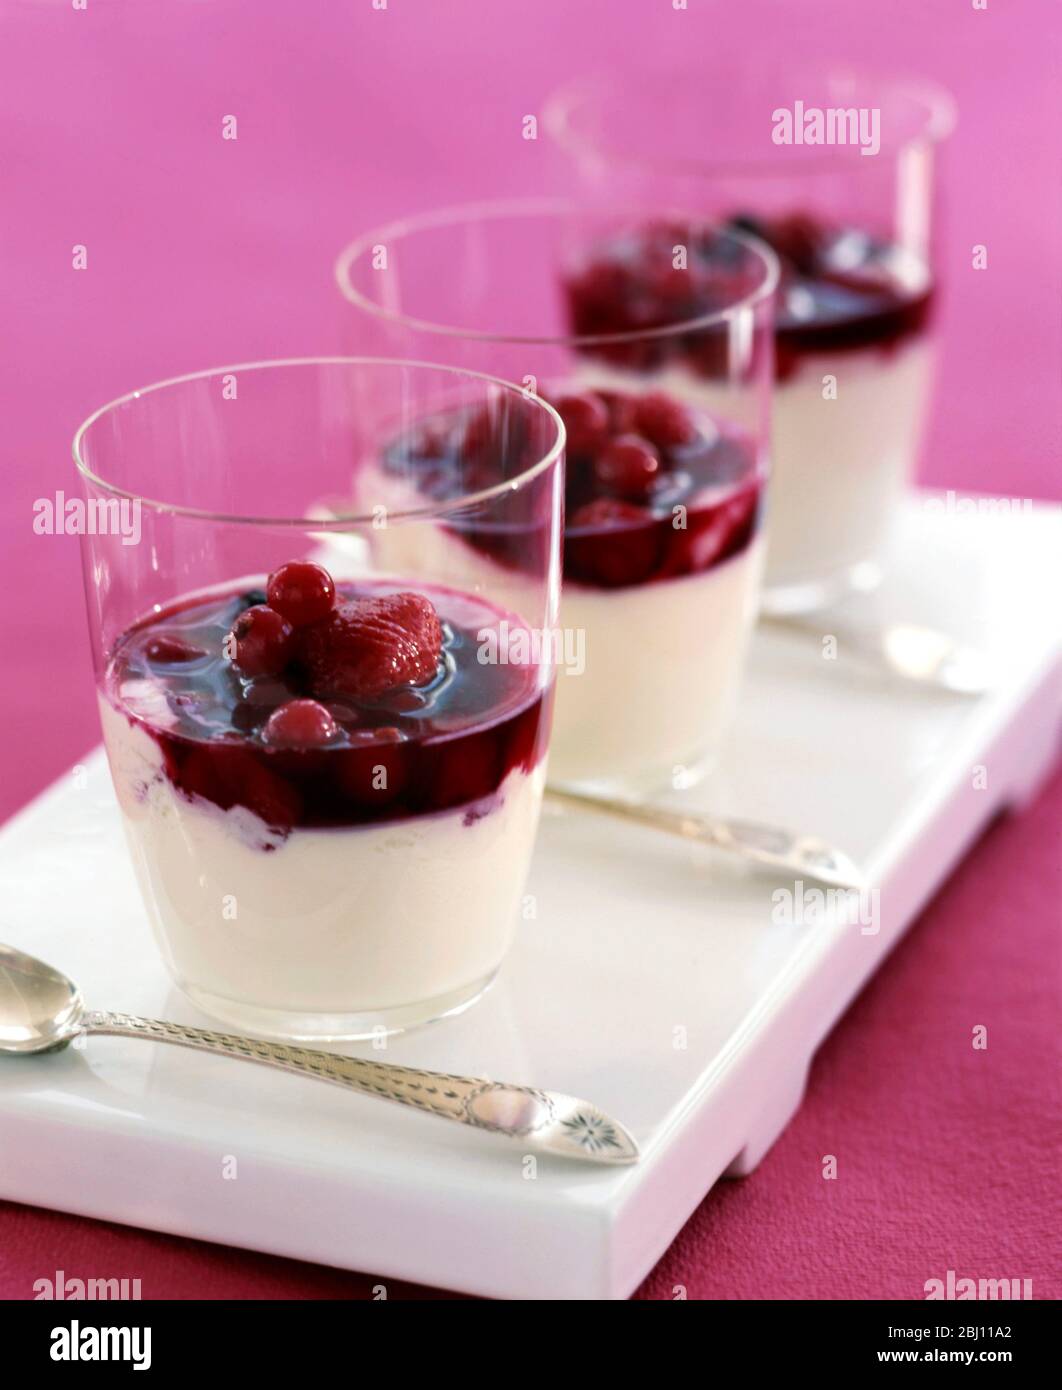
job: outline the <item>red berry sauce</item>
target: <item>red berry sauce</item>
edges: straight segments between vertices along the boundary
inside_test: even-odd
[[[801,214],[766,219],[737,213],[728,225],[767,241],[781,261],[775,332],[776,371],[779,381],[793,375],[805,355],[870,347],[887,348],[924,330],[929,320],[933,294],[925,273],[913,274],[896,246],[850,228],[831,226]],[[746,267],[735,256],[733,244],[680,223],[654,223],[592,248],[565,281],[571,325],[577,336],[644,332],[710,315],[753,288]],[[585,351],[621,366],[647,372],[679,358],[704,377],[723,376],[727,364],[724,332],[711,328],[626,343],[601,344]],[[673,263],[676,246],[686,247],[686,266],[676,270]]]
[[[164,773],[183,794],[206,798],[222,809],[244,806],[282,836],[296,827],[338,828],[403,819],[465,806],[468,824],[486,813],[511,770],[532,770],[545,754],[552,692],[542,690],[537,667],[479,662],[480,633],[507,618],[512,629],[520,621],[471,596],[433,586],[416,595],[395,592],[395,585],[336,583],[334,605],[317,624],[305,624],[288,640],[286,663],[262,662],[256,647],[251,671],[241,670],[230,636],[247,613],[265,607],[263,591],[214,593],[178,601],[123,633],[110,660],[107,695],[114,706],[154,739],[162,750]],[[342,609],[349,615],[340,640],[351,643],[348,668],[362,674],[338,689],[315,689],[315,668],[304,654],[306,637]],[[381,688],[379,675],[387,641],[393,642],[393,682]],[[326,650],[317,631],[317,656]],[[357,683],[368,672],[368,688]]]
[[[558,388],[539,392],[554,404],[570,429],[566,450],[564,570],[565,584],[614,589],[698,573],[745,550],[758,531],[762,512],[763,479],[753,440],[735,431],[722,432],[707,415],[691,410],[663,392],[643,394]],[[486,485],[504,480],[504,461],[516,442],[511,429],[496,441],[493,479],[486,470],[492,453],[483,439],[480,418],[457,415],[435,418],[391,446],[383,462],[435,500],[446,500],[466,490],[467,433],[474,428]],[[480,521],[473,514],[448,524],[453,534],[503,564],[519,567],[541,542],[539,520],[518,517]]]

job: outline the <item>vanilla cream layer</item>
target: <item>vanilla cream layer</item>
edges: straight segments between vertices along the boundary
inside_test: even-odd
[[[700,574],[616,590],[600,590],[567,583],[562,594],[561,625],[585,632],[585,672],[558,675],[549,767],[551,780],[558,782],[652,782],[666,780],[717,750],[733,710],[755,613],[764,545],[757,539],[742,552]]]
[[[867,351],[807,358],[793,378],[776,386],[773,415],[774,460],[768,517],[767,587],[780,586],[825,577],[879,556],[896,505],[914,465],[931,382],[932,344],[923,340],[886,351]],[[836,376],[836,399],[823,399],[825,375]]]
[[[163,773],[161,751],[156,741],[101,697],[104,738],[137,876],[165,957],[179,983],[258,1009],[337,1014],[373,1012],[431,999],[472,983],[496,970],[510,944],[535,836],[544,780],[544,767],[510,773],[484,816],[466,818],[466,808],[387,823],[335,829],[297,829],[280,839],[245,807],[223,811],[208,801],[180,793]]]

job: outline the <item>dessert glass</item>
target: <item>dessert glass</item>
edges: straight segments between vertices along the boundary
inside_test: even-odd
[[[850,590],[874,585],[890,521],[914,467],[932,379],[933,353],[929,328],[937,294],[932,255],[938,146],[954,124],[950,97],[930,84],[857,75],[822,65],[762,66],[742,72],[704,70],[590,79],[557,93],[548,104],[547,125],[574,160],[584,197],[631,198],[730,221],[765,238],[780,256],[782,271],[776,314],[776,383],[773,403],[772,498],[763,607],[781,613],[814,610]],[[830,137],[827,112],[852,113],[832,125],[833,144],[796,143],[796,133]]]
[[[559,592],[563,427],[552,409],[501,381],[423,363],[339,358],[258,363],[199,373],[136,391],[98,410],[77,432],[73,454],[87,494],[84,576],[104,740],[136,874],[163,956],[176,983],[203,1009],[242,1030],[300,1039],[356,1038],[406,1028],[466,1007],[489,985],[512,940],[541,803],[554,678],[549,644],[526,642],[509,664],[483,657],[498,626],[520,633],[554,626]],[[320,499],[349,492],[351,475],[374,468],[382,444],[426,413],[485,410],[520,437],[519,453],[499,433],[492,488],[472,480],[439,503],[346,512]],[[435,541],[449,527],[489,531],[501,525],[520,581],[517,595]],[[413,572],[385,565],[372,540],[389,531],[422,560]],[[266,576],[292,562],[318,562],[329,574],[297,564],[279,589]]]
[[[645,226],[644,210],[589,211],[558,200],[518,200],[443,211],[371,231],[347,246],[337,261],[337,280],[345,300],[359,312],[348,315],[349,342],[491,371],[555,401],[568,429],[564,569],[558,649],[563,657],[550,757],[550,782],[626,794],[689,784],[712,762],[735,702],[759,590],[771,371],[771,306],[777,266],[770,250],[749,238],[688,219],[653,222],[659,273],[666,282],[697,280],[698,308],[615,332],[608,325],[612,276],[623,278],[631,232]],[[487,583],[497,583],[495,558],[484,549],[475,560]],[[412,448],[429,477],[437,447]],[[603,253],[614,262],[601,271],[593,259]],[[710,411],[701,397],[705,381],[711,385]]]

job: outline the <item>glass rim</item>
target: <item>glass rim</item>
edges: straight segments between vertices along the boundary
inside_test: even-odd
[[[531,346],[568,346],[576,349],[646,342],[712,327],[770,300],[777,287],[781,269],[774,251],[759,238],[691,213],[689,209],[584,205],[567,199],[545,198],[517,198],[453,205],[399,219],[364,232],[343,247],[334,264],[336,282],[343,298],[355,307],[389,323],[443,337],[487,343],[525,344]],[[388,237],[395,241],[410,234],[505,217],[605,215],[636,214],[645,216],[676,217],[717,234],[742,246],[760,261],[765,272],[761,284],[723,308],[656,328],[601,334],[524,334],[469,329],[388,311],[353,287],[349,272],[364,253]]]
[[[604,71],[563,84],[547,95],[542,120],[549,135],[570,155],[593,154],[628,168],[648,167],[666,174],[705,175],[720,174],[753,176],[784,172],[797,178],[803,173],[836,171],[850,158],[849,147],[832,147],[833,152],[801,162],[798,168],[782,154],[766,154],[761,158],[739,157],[667,158],[666,151],[630,151],[611,141],[597,139],[575,129],[574,112],[589,97],[617,89],[630,75]],[[894,146],[882,146],[882,153],[896,153],[920,142],[940,143],[951,135],[956,123],[957,105],[954,96],[943,84],[919,75],[902,75],[823,61],[818,66],[805,64],[796,73],[809,68],[824,77],[842,79],[878,87],[892,95],[900,95],[926,107],[926,117],[918,130]],[[667,80],[671,87],[695,80],[703,89],[705,78],[704,68],[684,67],[675,72],[653,71],[648,81]],[[646,83],[646,73],[641,72],[635,88]],[[733,82],[733,72],[727,68],[728,80]]]
[[[78,472],[83,478],[109,495],[143,505],[158,513],[232,525],[298,529],[337,534],[374,523],[374,512],[344,514],[328,518],[255,516],[213,511],[153,499],[110,483],[91,469],[82,455],[82,444],[91,428],[116,409],[142,397],[177,386],[231,374],[293,367],[358,366],[414,368],[495,385],[543,410],[555,425],[555,438],[547,452],[513,478],[458,497],[420,507],[387,509],[387,521],[425,520],[491,501],[517,491],[560,460],[566,445],[566,430],[560,415],[548,401],[518,385],[489,374],[453,366],[410,359],[363,356],[326,356],[270,359],[200,370],[161,380],[126,393],[97,408],[76,430],[72,443],[72,457]]]

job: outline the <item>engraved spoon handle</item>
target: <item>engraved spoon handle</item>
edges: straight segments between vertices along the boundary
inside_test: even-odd
[[[577,808],[598,811],[733,853],[765,866],[812,879],[827,885],[846,889],[865,886],[865,876],[852,859],[837,848],[814,836],[794,834],[778,828],[684,811],[676,811],[652,805],[549,787],[546,795],[551,801]]]
[[[402,1104],[435,1116],[519,1140],[527,1150],[610,1164],[635,1162],[638,1157],[637,1145],[623,1127],[588,1103],[557,1092],[373,1061],[315,1049],[212,1031],[128,1014],[88,1011],[81,1018],[82,1033],[147,1039],[256,1062],[276,1069],[333,1083],[364,1094]]]

